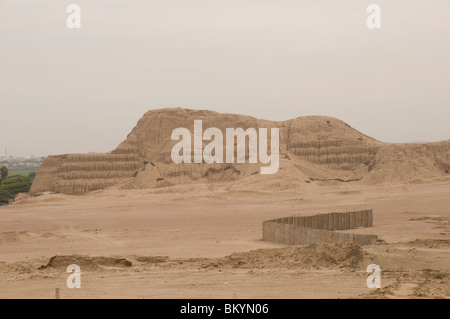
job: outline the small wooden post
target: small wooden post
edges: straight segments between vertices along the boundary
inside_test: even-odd
[[[61,289],[57,288],[55,290],[55,299],[60,299],[60,290]]]

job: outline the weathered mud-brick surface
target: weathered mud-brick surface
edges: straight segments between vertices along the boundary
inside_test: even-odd
[[[136,155],[132,154],[73,154],[67,155],[49,156],[43,163],[32,186],[31,191],[33,193],[48,191],[58,192],[71,195],[78,195],[110,187],[131,177],[144,167],[144,161]]]
[[[271,241],[271,224],[274,222],[263,222],[263,240],[266,241]]]

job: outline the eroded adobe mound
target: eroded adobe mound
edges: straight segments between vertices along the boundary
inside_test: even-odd
[[[177,108],[153,110],[146,113],[127,137],[116,149],[107,154],[77,154],[50,156],[44,161],[33,183],[31,192],[35,193],[48,191],[77,195],[114,186],[127,189],[167,187],[177,185],[201,183],[219,183],[229,185],[228,190],[251,189],[259,190],[270,189],[288,189],[307,186],[311,183],[329,181],[338,182],[356,182],[368,184],[391,182],[408,182],[450,175],[450,141],[419,144],[390,144],[380,142],[357,131],[338,119],[320,116],[308,116],[280,122],[262,120],[247,116]],[[173,164],[171,157],[171,149],[178,141],[171,141],[171,133],[176,128],[183,127],[193,131],[194,120],[202,120],[203,128],[216,127],[225,132],[226,128],[280,128],[280,170],[274,175],[259,175],[260,164]]]

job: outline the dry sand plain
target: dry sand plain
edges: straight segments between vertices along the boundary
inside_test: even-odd
[[[61,298],[232,298],[233,294],[242,298],[450,298],[450,179],[443,178],[433,182],[417,184],[401,184],[386,186],[363,186],[356,183],[321,183],[308,186],[307,191],[285,192],[223,192],[216,184],[193,188],[189,186],[174,193],[169,188],[156,190],[108,190],[81,196],[49,194],[33,198],[22,198],[11,206],[0,208],[0,298],[55,298],[55,288],[61,288]],[[374,210],[374,227],[352,230],[360,233],[377,234],[381,241],[360,248],[351,244],[303,246],[286,246],[262,241],[262,221],[280,217],[370,208]],[[82,289],[70,289],[66,287],[66,267],[73,262],[81,266]],[[381,290],[367,289],[365,268],[374,262],[381,267]]]

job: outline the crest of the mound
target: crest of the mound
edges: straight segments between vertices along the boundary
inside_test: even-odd
[[[139,121],[124,141],[115,150],[105,154],[76,154],[49,156],[44,162],[36,177],[31,189],[33,193],[49,191],[75,195],[112,187],[128,189],[168,188],[172,191],[192,190],[194,185],[198,187],[213,186],[228,191],[250,190],[267,191],[309,187],[315,184],[335,184],[349,182],[367,184],[389,182],[408,182],[447,176],[450,169],[450,141],[422,144],[390,144],[380,142],[359,132],[340,120],[331,117],[309,116],[279,122],[257,119],[249,116],[176,108],[152,110],[146,113]],[[228,128],[279,129],[279,171],[272,175],[260,175],[261,163],[251,164],[247,161],[241,164],[233,163],[187,163],[175,164],[171,157],[171,150],[177,142],[171,139],[172,132],[177,128],[185,128],[193,133],[195,120],[201,120],[204,130],[208,128],[217,128],[223,132]],[[245,148],[248,160],[248,139]],[[203,141],[203,148],[211,141]]]

